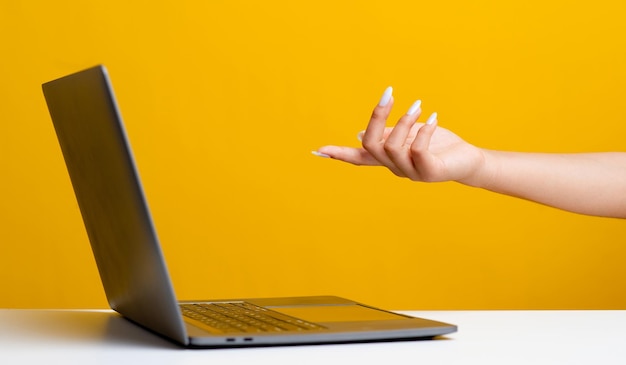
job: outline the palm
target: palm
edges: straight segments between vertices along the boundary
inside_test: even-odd
[[[429,167],[434,168],[433,181],[461,180],[468,177],[477,169],[483,158],[481,150],[468,143],[452,132],[444,128],[437,127],[431,139],[428,150],[432,158],[430,160],[434,165]],[[407,141],[415,139],[415,133],[411,132]],[[419,128],[412,128],[417,130]]]

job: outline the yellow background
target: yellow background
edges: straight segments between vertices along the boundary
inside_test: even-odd
[[[179,299],[335,294],[393,309],[609,308],[626,308],[626,221],[582,216],[452,183],[421,184],[399,179],[383,169],[356,167],[312,156],[310,151],[324,144],[358,145],[357,136],[386,86],[394,85],[396,102],[392,123],[419,97],[425,114],[438,111],[440,123],[475,145],[496,149],[555,152],[624,150],[626,129],[626,4],[622,1],[571,2],[567,1],[180,1],[173,2],[121,1],[2,1],[0,8],[1,201],[0,220],[0,307],[107,307],[103,291],[39,84],[102,62],[108,66]]]

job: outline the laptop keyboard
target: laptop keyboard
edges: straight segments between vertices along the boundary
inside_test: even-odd
[[[213,302],[209,303],[200,303],[180,304],[180,306],[183,316],[190,318],[212,328],[224,333],[241,332],[265,332],[298,331],[317,330],[324,329],[325,327],[258,306],[245,302]]]

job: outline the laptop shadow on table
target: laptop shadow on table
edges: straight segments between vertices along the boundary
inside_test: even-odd
[[[24,310],[28,311],[27,315],[20,315],[19,322],[14,323],[14,336],[40,340],[46,343],[66,342],[71,341],[76,343],[93,344],[101,344],[119,347],[143,347],[167,349],[181,349],[177,345],[132,323],[116,313],[108,311],[56,310],[43,311],[33,310]]]

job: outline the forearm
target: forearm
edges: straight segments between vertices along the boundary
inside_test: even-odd
[[[626,153],[548,154],[507,152],[484,150],[484,165],[477,174],[470,179],[460,182],[492,191],[518,197],[573,212],[592,215],[626,218]]]

